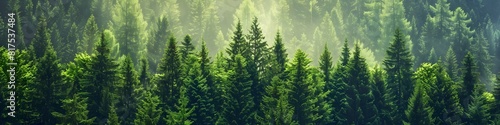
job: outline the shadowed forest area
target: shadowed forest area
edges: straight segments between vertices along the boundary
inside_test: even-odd
[[[457,125],[500,125],[500,15],[500,0],[2,0],[0,4],[0,81],[1,125],[19,124],[66,125],[151,125],[156,124],[179,125],[261,125]]]

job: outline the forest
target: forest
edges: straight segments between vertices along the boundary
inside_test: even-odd
[[[0,94],[0,125],[152,125],[156,124],[181,125],[387,125],[500,125],[500,0],[1,0],[0,5]]]

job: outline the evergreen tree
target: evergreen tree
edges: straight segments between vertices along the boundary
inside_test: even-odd
[[[215,118],[212,116],[215,114],[214,107],[211,103],[213,98],[211,98],[211,93],[209,93],[209,88],[206,82],[206,78],[201,72],[200,65],[199,61],[196,56],[192,55],[187,55],[189,56],[186,62],[191,63],[190,70],[186,69],[188,73],[184,79],[184,82],[186,86],[186,90],[187,98],[190,100],[188,104],[189,107],[197,107],[193,111],[191,118],[194,124],[200,124],[215,123]]]
[[[125,56],[125,57],[121,63],[121,64],[118,71],[121,78],[121,87],[117,90],[119,90],[117,94],[118,96],[119,94],[117,106],[118,110],[115,111],[119,114],[120,114],[120,121],[125,124],[129,124],[133,123],[132,118],[135,118],[134,114],[135,114],[137,107],[136,109],[138,97],[137,91],[141,91],[138,89],[141,88],[140,83],[131,58],[129,56]]]
[[[229,80],[230,82],[226,90],[227,92],[225,96],[226,100],[224,103],[225,110],[224,111],[225,118],[227,123],[232,124],[249,124],[254,122],[255,113],[252,109],[254,108],[253,99],[251,95],[251,81],[250,76],[245,68],[247,64],[245,60],[241,55],[237,55],[234,62],[232,63],[233,67],[229,74]]]
[[[59,124],[63,125],[72,124],[90,125],[94,122],[95,118],[96,117],[90,118],[89,119],[87,113],[88,115],[89,110],[87,110],[87,98],[83,97],[80,97],[83,95],[79,94],[74,94],[73,96],[62,100],[63,106],[62,104],[62,108],[65,110],[63,114],[59,112],[52,112],[52,116],[53,115],[59,119],[58,125]]]
[[[490,106],[486,101],[486,97],[485,97],[480,89],[475,89],[471,98],[471,103],[467,109],[467,118],[466,123],[471,124],[481,124],[485,125],[487,124],[491,124],[491,115],[488,111],[490,110]],[[480,86],[475,86],[478,87]]]
[[[135,115],[134,124],[157,124],[160,119],[160,117],[162,113],[162,109],[159,107],[160,101],[158,97],[159,96],[154,95],[149,91],[147,91],[142,93],[143,95],[143,100],[140,101],[138,106],[137,107],[137,111]]]
[[[175,108],[172,110],[167,110],[167,118],[163,119],[165,120],[167,124],[172,125],[190,125],[193,123],[189,118],[195,108],[196,107],[188,107],[189,100],[185,94],[186,93],[184,89],[182,87],[181,90],[182,88],[179,99],[175,105]]]
[[[330,99],[332,106],[334,109],[332,118],[334,119],[334,123],[337,124],[346,124],[347,117],[346,115],[348,106],[347,103],[347,99],[344,95],[348,86],[347,85],[347,79],[349,75],[347,72],[347,64],[350,57],[350,52],[348,47],[347,40],[346,40],[342,49],[342,54],[340,58],[340,63],[339,63],[335,66],[332,78],[333,78],[333,83],[332,85],[326,84],[327,89],[332,91],[328,97],[328,98],[332,98]]]
[[[478,82],[478,76],[476,64],[474,58],[470,52],[468,52],[463,61],[463,67],[461,71],[463,73],[461,82],[462,81],[459,92],[460,92],[459,96],[460,98],[460,102],[464,109],[468,110],[469,105],[471,101],[471,97],[475,89],[476,84],[480,84]]]
[[[299,49],[296,54],[290,68],[290,78],[289,80],[291,84],[290,87],[290,105],[294,107],[294,111],[293,120],[298,122],[298,124],[303,125],[312,123],[314,118],[313,113],[316,110],[314,106],[315,102],[311,102],[314,98],[312,94],[312,87],[311,83],[307,79],[310,74],[309,67],[310,60],[308,59],[306,54],[301,50]]]
[[[331,91],[329,90],[325,90],[325,84],[322,80],[321,73],[318,68],[312,68],[311,70],[311,74],[308,79],[308,83],[312,83],[311,87],[312,93],[311,93],[314,98],[309,101],[314,102],[315,111],[312,114],[313,124],[331,124],[333,121],[331,114],[332,114],[333,108],[327,99],[327,97]]]
[[[462,115],[463,110],[460,105],[457,91],[457,87],[451,79],[447,74],[443,67],[437,64],[432,65],[434,75],[431,77],[435,77],[436,82],[429,84],[429,89],[428,94],[430,98],[429,104],[434,110],[433,115],[434,121],[435,119],[435,124],[443,124],[452,125],[461,124],[460,118]]]
[[[240,22],[239,20],[236,26],[236,30],[233,33],[234,37],[233,35],[232,40],[234,41],[229,44],[229,48],[226,49],[226,53],[227,53],[229,57],[228,62],[228,69],[231,69],[232,63],[233,62],[234,62],[236,55],[240,54],[241,55],[243,56],[247,54],[247,47],[246,49],[247,44],[246,40],[243,34],[242,27]]]
[[[497,118],[500,113],[500,99],[499,101],[500,95],[500,75],[496,75],[495,86],[493,92],[493,96],[494,94],[495,101],[492,106],[491,111],[492,111],[491,114],[495,117],[493,118]]]
[[[77,52],[86,52],[90,54],[91,54],[94,47],[94,43],[98,40],[98,32],[99,30],[96,23],[95,19],[93,15],[91,15],[87,21],[87,22],[83,31],[83,35],[81,40],[77,41],[79,42],[77,45]]]
[[[451,37],[450,41],[452,41],[453,50],[457,55],[457,60],[463,60],[464,57],[468,51],[471,51],[471,48],[473,40],[473,34],[476,32],[473,30],[468,26],[472,21],[468,16],[462,9],[463,8],[459,7],[452,13],[454,13],[452,18],[451,19],[450,25],[453,29],[451,33]]]
[[[409,98],[411,94],[411,90],[413,90],[412,78],[411,78],[413,71],[412,72],[413,64],[413,58],[407,45],[407,41],[404,39],[404,35],[397,29],[396,30],[394,36],[393,42],[391,43],[389,48],[386,53],[387,53],[386,59],[384,60],[383,64],[387,73],[387,80],[388,88],[391,89],[393,95],[395,95],[394,102],[397,108],[396,109],[397,112],[394,120],[395,124],[401,124],[404,117],[404,113],[405,109],[407,109],[406,105]]]
[[[374,98],[374,104],[376,108],[378,111],[377,115],[376,113],[378,119],[376,124],[393,124],[394,122],[394,117],[396,113],[397,112],[392,109],[396,107],[393,101],[394,101],[394,95],[391,94],[391,90],[388,86],[386,82],[386,78],[387,78],[385,73],[381,68],[375,67],[375,70],[373,70],[371,79],[372,87],[372,91]]]
[[[349,60],[347,72],[350,75],[347,78],[347,82],[348,86],[346,90],[347,101],[349,106],[347,110],[347,122],[350,124],[370,124],[375,122],[376,118],[376,112],[374,104],[373,106],[374,100],[373,95],[371,91],[371,88],[369,79],[370,77],[367,65],[364,58],[360,56],[360,49],[359,44],[356,44],[353,54],[352,58]]]
[[[34,52],[34,58],[37,59],[42,58],[45,53],[47,46],[49,46],[48,43],[50,43],[50,36],[48,28],[47,30],[47,25],[46,18],[42,17],[39,20],[38,25],[38,26],[34,40],[31,45],[32,48],[33,46]]]
[[[384,0],[383,2],[382,9],[383,7],[382,12],[380,16],[381,32],[381,37],[378,42],[380,48],[384,48],[388,46],[391,46],[391,42],[395,39],[403,40],[404,41],[405,50],[410,50],[405,47],[410,44],[411,44],[411,42],[410,35],[401,35],[404,34],[410,34],[412,28],[409,21],[405,18],[405,9],[403,5],[403,1],[397,0]],[[380,57],[384,57],[381,55],[384,55],[383,51],[380,51],[380,53],[375,55],[377,55]],[[402,34],[398,36],[394,34],[393,34],[396,30]],[[394,37],[399,37],[397,38]]]
[[[110,112],[109,110],[108,118],[106,122],[107,125],[120,125],[121,123],[119,119],[119,117],[117,113],[116,114],[116,109],[114,105],[115,104],[111,104],[109,108]]]
[[[96,117],[95,123],[100,123],[105,121],[108,117],[112,103],[113,92],[115,88],[114,85],[117,79],[117,69],[118,65],[110,58],[109,40],[105,39],[105,35],[101,33],[101,40],[98,41],[93,55],[90,60],[92,60],[89,65],[90,71],[85,77],[83,85],[83,90],[88,93],[88,109],[93,109],[89,111],[89,117]]]
[[[165,110],[173,110],[173,105],[178,100],[180,93],[180,89],[182,85],[181,76],[181,62],[178,51],[176,43],[177,43],[175,37],[170,36],[167,47],[165,51],[164,57],[162,59],[157,71],[162,74],[158,80],[156,84],[158,88],[158,94],[160,98],[160,107]],[[162,116],[163,119],[166,115],[165,113]],[[161,120],[159,124],[163,124]]]
[[[451,19],[453,15],[453,13],[450,9],[450,2],[449,4],[447,0],[437,0],[434,6],[430,6],[430,13],[427,17],[426,21],[422,30],[422,37],[421,39],[426,42],[426,48],[429,49],[425,51],[430,51],[431,48],[438,48],[450,46],[450,42],[446,42],[449,41],[450,33],[453,29],[451,28],[452,26]],[[435,55],[445,55],[446,51],[447,50],[441,49],[437,49],[435,53],[437,54]],[[432,16],[429,15],[434,15]]]
[[[281,73],[285,72],[286,66],[286,62],[287,64],[288,58],[287,60],[288,55],[286,52],[286,51],[285,47],[283,43],[283,39],[280,32],[278,31],[276,35],[274,44],[273,49],[273,53],[274,59],[276,63],[275,69],[276,67],[277,69],[277,71]]]
[[[66,63],[74,59],[78,49],[78,44],[77,46],[78,40],[78,36],[79,38],[77,31],[78,29],[75,23],[73,23],[69,31],[68,36],[65,37],[65,42],[63,42],[63,44],[61,48],[62,51],[58,51],[59,54],[60,52],[61,57],[61,61],[62,63]],[[97,37],[96,35],[95,37]]]
[[[286,82],[281,80],[278,76],[274,76],[270,84],[265,88],[266,92],[264,96],[263,97],[263,101],[261,105],[261,109],[264,113],[264,117],[258,121],[262,124],[288,125],[297,124],[296,122],[292,120],[293,112],[293,108],[288,102],[288,93],[290,90],[286,88]]]
[[[458,72],[458,66],[456,56],[452,48],[450,47],[447,52],[444,63],[443,67],[447,70],[446,71],[450,78],[453,82],[457,82],[459,81]]]
[[[157,68],[161,61],[162,55],[164,54],[164,50],[166,46],[166,42],[164,41],[168,41],[168,37],[172,35],[170,31],[170,27],[167,17],[162,17],[164,18],[159,18],[156,22],[157,27],[153,28],[150,34],[151,34],[151,38],[147,45],[148,61],[150,64],[149,66],[152,73],[156,73]]]
[[[147,58],[148,57],[143,57],[142,59],[141,57],[140,64],[140,71],[139,80],[142,85],[142,87],[146,90],[150,90],[151,88],[150,81],[150,77],[149,62]]]
[[[407,111],[406,109],[406,114],[407,120],[404,121],[405,124],[414,125],[429,125],[434,123],[434,120],[432,116],[433,109],[428,104],[429,98],[427,94],[425,93],[424,86],[425,83],[420,83],[420,81],[416,81],[418,82],[413,93],[414,93],[410,99],[409,103],[407,104],[409,105]]]
[[[181,55],[182,53],[181,59],[185,61],[188,57],[188,55],[195,53],[193,52],[195,48],[192,42],[191,36],[187,35],[184,37],[184,41],[180,44],[182,44],[182,46],[180,50]]]

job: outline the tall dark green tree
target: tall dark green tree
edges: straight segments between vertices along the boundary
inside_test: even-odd
[[[327,89],[332,91],[328,97],[328,98],[332,98],[330,100],[333,108],[334,108],[332,115],[333,120],[335,124],[346,124],[347,117],[346,115],[348,106],[347,103],[347,99],[344,95],[348,86],[347,85],[348,79],[347,79],[349,75],[347,72],[347,67],[348,61],[350,57],[350,51],[348,45],[347,40],[345,40],[341,55],[339,62],[335,66],[332,78],[333,78],[333,84],[329,85],[329,84],[324,85]]]
[[[99,30],[96,23],[95,19],[93,15],[91,15],[87,21],[87,22],[83,31],[83,35],[81,39],[77,42],[79,42],[77,46],[77,52],[86,52],[90,54],[93,52],[94,44],[98,39],[99,34],[98,32]]]
[[[183,42],[181,42],[182,46],[180,50],[181,55],[182,54],[181,58],[182,60],[186,60],[190,54],[194,54],[194,52],[193,52],[195,48],[192,41],[191,37],[188,35],[186,35]]]
[[[136,91],[140,91],[141,86],[139,81],[138,78],[137,72],[135,70],[134,65],[131,58],[129,56],[125,56],[125,57],[122,61],[118,70],[119,76],[121,81],[120,85],[122,86],[119,88],[117,88],[118,102],[116,106],[118,108],[116,112],[121,115],[120,116],[120,121],[125,124],[131,124],[133,123],[133,119],[131,118],[135,118],[135,114],[139,95]]]
[[[88,118],[88,114],[89,110],[87,108],[87,98],[83,97],[80,97],[83,95],[79,94],[75,94],[61,101],[63,103],[62,107],[64,110],[64,114],[57,112],[53,112],[52,114],[59,119],[58,125],[59,124],[64,125],[69,124],[90,125],[94,122],[95,118],[95,117],[91,118]]]
[[[352,58],[349,60],[347,73],[349,74],[347,81],[348,86],[346,92],[347,100],[349,107],[347,110],[347,122],[350,124],[371,124],[375,122],[376,118],[376,112],[374,104],[373,106],[374,100],[373,95],[371,91],[370,80],[369,82],[370,76],[367,64],[365,61],[365,58],[360,55],[361,51],[358,43],[357,45],[356,43]]]
[[[286,49],[283,42],[283,39],[280,32],[278,31],[276,34],[275,40],[273,48],[273,55],[275,62],[276,63],[274,67],[278,69],[275,71],[281,72],[279,73],[284,73],[286,68],[286,64],[288,60],[288,58],[287,60],[288,54],[286,53]]]
[[[429,89],[428,94],[430,98],[429,104],[434,110],[433,115],[434,121],[435,119],[435,124],[442,124],[451,125],[462,124],[460,119],[462,115],[463,110],[459,102],[460,101],[458,97],[457,88],[458,87],[451,79],[447,74],[445,68],[437,64],[435,64],[432,66],[434,74],[432,77],[435,77],[436,82],[429,84]]]
[[[483,94],[483,91],[485,91],[480,89],[476,89],[473,91],[473,95],[471,97],[471,102],[466,112],[467,119],[465,122],[468,124],[491,124],[491,115],[489,111],[491,106],[486,102],[486,98]],[[476,85],[476,87],[480,87],[480,85]]]
[[[241,55],[245,57],[246,57],[248,44],[243,33],[242,27],[240,21],[239,20],[236,26],[236,30],[233,32],[232,41],[233,42],[229,43],[229,48],[226,49],[226,53],[227,53],[229,57],[228,62],[228,69],[231,69],[232,63],[235,59],[236,55],[240,54]]]
[[[404,112],[407,108],[406,106],[408,100],[411,95],[413,89],[412,78],[411,78],[413,71],[412,72],[413,64],[413,57],[410,52],[409,47],[407,47],[407,42],[404,38],[404,34],[403,34],[397,29],[396,29],[393,40],[390,45],[386,53],[387,53],[386,59],[383,62],[383,64],[387,73],[387,82],[388,86],[391,90],[393,95],[395,95],[394,102],[397,108],[396,107],[397,112],[394,120],[396,124],[401,124],[404,117]]]
[[[167,124],[172,125],[190,125],[193,123],[191,119],[190,121],[190,116],[193,112],[195,108],[193,107],[188,107],[189,100],[185,94],[187,92],[183,89],[185,88],[181,88],[181,92],[179,98],[175,104],[175,106],[173,109],[169,110],[167,110],[167,117],[163,120],[165,120]]]
[[[189,72],[183,80],[186,86],[186,95],[189,100],[188,107],[197,107],[193,111],[191,117],[193,124],[212,124],[216,121],[214,116],[215,112],[214,105],[212,105],[212,96],[209,92],[210,88],[208,87],[206,77],[202,75],[200,67],[200,63],[196,55],[190,54],[186,62],[191,63],[190,69],[184,69]]]
[[[393,101],[394,101],[394,95],[391,94],[392,91],[388,87],[386,80],[386,75],[382,68],[375,67],[375,68],[372,73],[371,81],[372,85],[372,91],[374,98],[374,104],[377,110],[378,110],[377,115],[376,113],[378,119],[376,120],[376,124],[394,124],[394,119],[396,112],[394,109],[396,107]]]
[[[226,100],[228,100],[224,102],[224,113],[227,124],[253,124],[254,122],[255,115],[253,98],[251,94],[251,83],[250,75],[245,68],[247,64],[245,60],[241,55],[237,55],[234,62],[232,63],[233,67],[229,74],[229,81],[230,81],[226,90],[227,92],[225,96]]]
[[[459,92],[460,104],[467,110],[471,101],[471,97],[473,93],[476,88],[474,87],[478,84],[478,76],[476,62],[474,58],[470,52],[468,52],[467,55],[466,54],[462,63],[463,64],[463,68],[461,69],[462,75],[462,83],[461,83]]]
[[[160,119],[160,117],[162,113],[162,109],[159,107],[160,101],[158,97],[159,96],[154,95],[149,91],[147,91],[141,94],[143,94],[143,100],[140,101],[138,106],[137,107],[137,111],[135,115],[134,124],[157,124]]]
[[[166,44],[169,38],[168,37],[172,35],[170,29],[169,23],[167,18],[165,17],[161,17],[163,18],[159,18],[156,22],[156,27],[153,28],[150,34],[151,38],[147,44],[148,61],[150,64],[149,66],[152,73],[156,73],[157,72],[157,68],[161,61],[162,56],[164,53],[164,49],[165,51]]]
[[[140,68],[139,81],[142,85],[142,86],[145,90],[149,90],[151,89],[150,86],[150,77],[151,79],[149,67],[149,62],[147,58],[148,57],[143,57],[142,59],[141,57],[140,64]]]
[[[50,36],[48,28],[47,30],[47,25],[46,18],[42,17],[39,20],[38,25],[38,26],[34,40],[31,45],[32,48],[33,46],[34,52],[34,56],[36,59],[41,58],[42,58],[45,53],[47,46],[49,46],[48,43],[50,43]]]
[[[457,82],[459,81],[458,72],[458,64],[456,56],[452,48],[450,47],[447,52],[445,57],[445,61],[443,62],[443,66],[448,74],[450,78],[453,82]]]
[[[314,121],[314,116],[313,112],[316,110],[314,106],[315,102],[311,102],[314,98],[312,94],[312,83],[308,82],[308,77],[310,74],[309,67],[310,61],[307,56],[303,51],[299,49],[295,55],[294,59],[289,70],[290,74],[290,80],[289,78],[290,84],[290,105],[294,107],[294,111],[293,120],[299,122],[297,123],[301,125],[310,124]]]
[[[270,84],[265,88],[266,92],[263,98],[262,102],[261,107],[260,107],[263,112],[264,116],[261,120],[260,118],[258,123],[265,124],[288,125],[297,124],[292,118],[293,114],[293,107],[289,104],[288,99],[289,101],[289,97],[288,95],[289,89],[286,88],[287,83],[286,82],[281,80],[278,76],[274,76]]]
[[[99,124],[105,122],[108,117],[112,103],[113,92],[115,88],[114,86],[116,82],[117,78],[117,70],[118,66],[110,56],[109,41],[105,37],[104,32],[101,36],[101,39],[97,42],[95,50],[90,62],[89,67],[89,72],[84,80],[83,90],[88,93],[87,97],[89,98],[88,100],[89,117],[96,117],[95,124]]]
[[[410,99],[409,103],[408,104],[408,109],[406,110],[406,114],[407,120],[404,121],[405,124],[416,125],[420,125],[418,124],[425,125],[429,125],[434,123],[434,120],[432,116],[433,109],[429,106],[428,101],[429,103],[429,98],[424,89],[424,85],[421,84],[423,83],[419,83],[415,86],[415,90],[412,92],[414,93]]]
[[[182,85],[181,76],[181,60],[179,56],[177,44],[175,37],[170,36],[167,47],[165,51],[164,57],[162,59],[157,71],[162,74],[156,83],[158,88],[158,94],[160,98],[160,107],[165,110],[173,110],[173,104],[178,100],[180,93],[180,89]],[[166,115],[166,112],[162,117],[163,119]],[[161,120],[159,124],[163,124]]]

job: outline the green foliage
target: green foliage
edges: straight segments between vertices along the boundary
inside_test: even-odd
[[[139,96],[138,91],[142,91],[141,85],[139,81],[137,73],[135,70],[134,65],[130,57],[129,56],[125,56],[125,57],[122,61],[118,70],[119,75],[121,82],[120,80],[119,88],[117,88],[118,102],[116,106],[119,110],[116,110],[117,114],[121,114],[120,116],[120,120],[123,123],[127,124],[131,124],[133,121],[134,115],[136,111],[137,103],[139,98],[137,97]]]
[[[114,104],[111,104],[109,108],[110,112],[109,110],[108,118],[106,122],[107,125],[119,125],[122,123],[119,120],[118,114],[116,112],[117,109],[115,108]]]
[[[158,95],[162,95],[164,96],[159,96],[161,101],[160,106],[162,108],[165,110],[172,110],[173,106],[168,104],[175,104],[176,100],[178,100],[179,96],[180,89],[182,85],[182,82],[180,78],[181,74],[181,65],[180,54],[178,53],[178,49],[176,43],[177,43],[175,37],[171,36],[170,36],[167,47],[157,71],[162,74],[163,77],[159,78],[159,79],[156,84],[158,87]]]
[[[247,52],[247,48],[246,48],[248,44],[243,34],[241,22],[239,20],[236,26],[236,29],[233,34],[232,38],[233,42],[230,43],[228,48],[226,49],[226,53],[227,53],[229,57],[228,62],[229,63],[228,68],[231,69],[232,62],[234,62],[236,55],[240,54],[241,55],[245,57],[248,57],[246,56]]]
[[[230,63],[233,68],[229,71],[229,75],[228,79],[229,83],[226,90],[227,93],[224,96],[226,101],[224,101],[224,116],[227,123],[232,124],[237,124],[254,123],[255,111],[253,110],[254,106],[253,98],[251,94],[251,87],[252,83],[250,77],[250,75],[245,68],[247,65],[246,60],[240,55],[236,55],[234,62]]]
[[[387,78],[386,74],[382,68],[375,67],[375,68],[371,73],[371,79],[372,91],[374,99],[374,104],[376,108],[378,111],[376,115],[379,118],[375,121],[378,122],[375,124],[394,124],[395,114],[398,113],[394,110],[393,110],[396,106],[394,103],[394,99],[395,95],[393,95],[391,90],[388,86],[386,79]]]
[[[79,40],[77,44],[77,52],[86,52],[90,54],[93,52],[94,44],[98,39],[99,34],[98,32],[98,28],[95,19],[93,15],[91,15],[87,22],[83,31],[83,34],[82,39]]]
[[[175,105],[175,108],[172,110],[167,110],[167,118],[165,118],[167,124],[172,125],[190,125],[193,123],[189,118],[195,108],[196,107],[188,107],[189,99],[186,97],[184,88],[181,92],[179,99]]]
[[[143,100],[140,101],[138,105],[136,114],[135,115],[134,124],[157,124],[160,119],[160,117],[162,113],[162,109],[159,107],[160,101],[158,97],[159,96],[153,95],[150,91],[146,91],[142,93]]]
[[[478,76],[476,62],[474,59],[474,58],[470,52],[465,56],[465,57],[462,64],[463,64],[464,67],[461,69],[462,75],[462,81],[459,92],[460,101],[464,109],[468,110],[469,105],[471,101],[471,96],[472,96],[475,89],[476,89],[475,86],[480,83],[478,83]]]
[[[74,94],[74,95],[61,101],[63,103],[62,107],[64,110],[64,114],[59,112],[52,112],[52,116],[53,115],[59,119],[59,120],[58,124],[62,125],[77,124],[86,125],[90,125],[94,122],[95,118],[96,117],[90,118],[88,118],[88,114],[89,110],[87,108],[87,98],[83,97],[82,96],[81,98],[82,94]]]
[[[395,95],[394,102],[397,108],[397,112],[394,120],[396,124],[401,124],[403,117],[404,112],[407,108],[408,99],[411,95],[413,89],[412,78],[411,78],[413,71],[412,72],[413,64],[413,58],[407,45],[407,40],[406,42],[404,35],[397,28],[395,31],[393,42],[392,41],[389,48],[386,52],[387,55],[385,60],[383,62],[384,68],[387,73],[387,80],[388,88],[390,88],[393,95]]]
[[[150,63],[149,67],[151,68],[151,72],[154,73],[158,72],[156,70],[161,60],[159,60],[165,52],[164,51],[166,46],[166,42],[164,41],[168,41],[168,37],[172,35],[170,25],[167,18],[163,17],[164,18],[160,18],[155,22],[157,27],[153,27],[150,36],[150,40],[147,44],[147,48],[148,60]]]
[[[293,120],[298,122],[298,124],[303,125],[313,123],[315,116],[312,114],[316,111],[315,106],[313,101],[315,97],[314,98],[313,91],[313,84],[308,79],[310,72],[309,65],[310,61],[307,56],[303,51],[299,49],[295,55],[295,56],[289,70],[290,74],[290,80],[289,78],[290,84],[290,99],[289,101],[290,105],[294,107],[294,112],[293,110],[294,115]]]
[[[473,124],[490,124],[491,122],[491,115],[488,111],[490,110],[490,105],[486,102],[486,98],[487,97],[483,96],[482,91],[476,89],[473,93],[471,101],[471,103],[467,109],[468,109],[466,115],[467,115],[467,119],[466,123]]]
[[[424,89],[424,84],[426,84],[426,80],[422,80],[422,81],[418,80],[417,86],[416,86],[412,96],[410,99],[408,109],[405,111],[406,113],[407,120],[404,121],[405,124],[414,125],[422,125],[424,124],[429,125],[434,123],[434,120],[432,116],[433,109],[429,106],[428,101],[429,103],[429,97],[426,93]],[[420,70],[424,70],[426,69],[420,68],[418,69]],[[418,70],[416,74],[420,73]],[[424,63],[423,66],[425,65]]]
[[[446,71],[450,78],[453,82],[457,82],[459,81],[458,72],[458,66],[456,56],[452,48],[450,47],[447,52],[445,59],[444,63],[443,61],[443,66],[446,70]]]
[[[457,90],[458,85],[455,84],[447,74],[445,68],[437,64],[435,64],[430,67],[433,71],[433,75],[431,77],[435,78],[436,82],[429,84],[429,91],[427,92],[430,98],[429,104],[434,110],[433,117],[435,121],[435,124],[446,124],[450,125],[455,124],[461,124],[460,118],[463,114],[463,110],[460,105]]]
[[[288,94],[290,90],[286,88],[288,84],[284,81],[282,81],[278,76],[274,76],[270,84],[265,88],[266,92],[264,96],[263,95],[263,100],[261,106],[262,110],[264,114],[264,117],[258,121],[259,123],[264,124],[289,125],[293,125],[298,124],[292,119],[293,113],[293,108],[289,103],[289,98]]]

